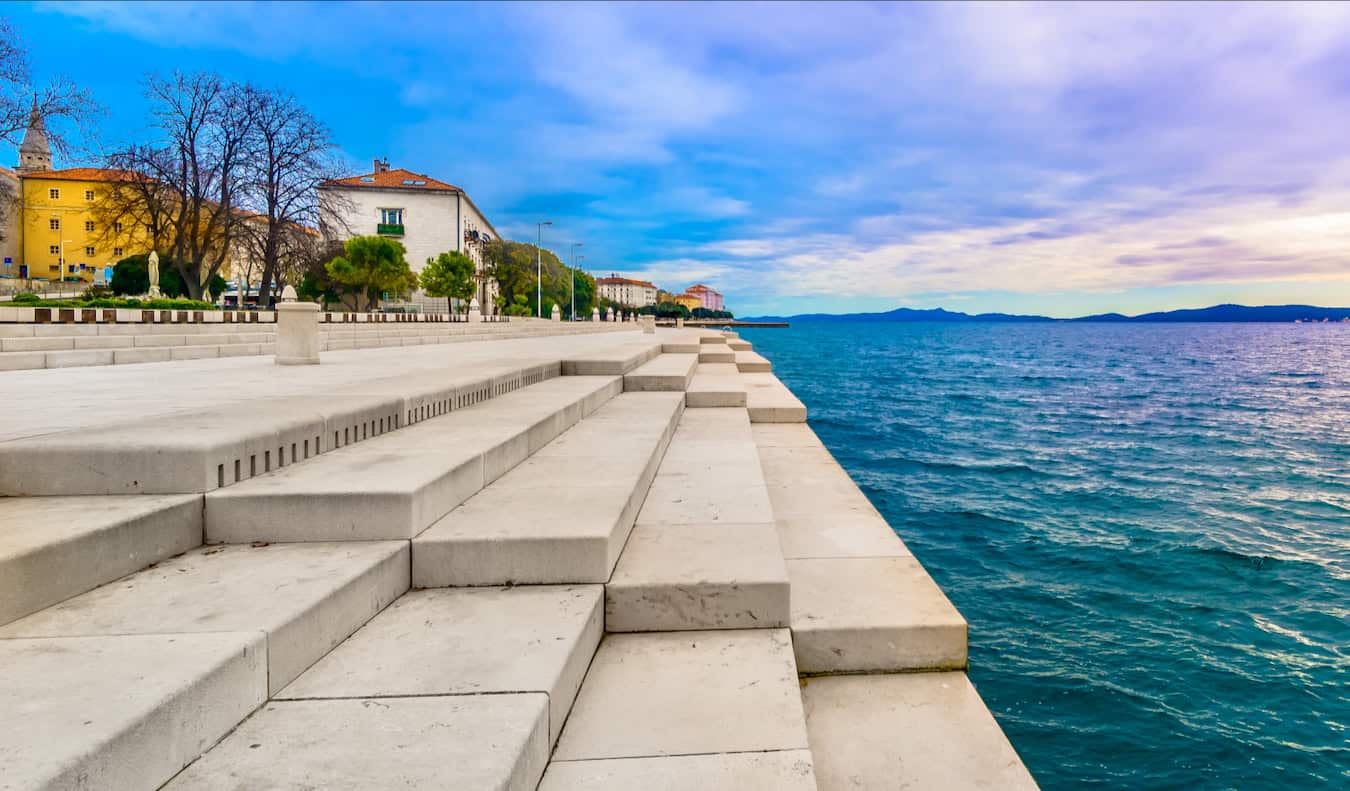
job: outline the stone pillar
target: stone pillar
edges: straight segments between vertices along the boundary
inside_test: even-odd
[[[552,307],[551,316],[551,320],[555,322],[561,322],[561,314],[560,307],[555,303]]]
[[[287,285],[281,295],[282,302],[276,306],[276,342],[275,365],[300,365],[319,364],[320,359],[318,314],[319,304],[298,301],[294,287]]]
[[[654,334],[656,329],[655,316],[649,314],[640,316],[642,328],[644,334]]]
[[[683,317],[676,317],[676,327],[681,329],[685,326]]]
[[[612,306],[607,310],[606,317],[606,321],[611,322],[615,321],[615,312]]]
[[[470,323],[477,323],[481,322],[482,318],[481,308],[479,302],[475,296],[470,303],[468,315],[468,319]]]
[[[599,323],[601,319],[598,307],[593,307],[592,318],[592,322]]]

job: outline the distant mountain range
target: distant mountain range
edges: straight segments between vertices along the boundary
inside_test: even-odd
[[[1132,316],[1115,313],[1098,314],[1068,319],[1057,319],[1043,316],[996,313],[971,314],[949,311],[941,308],[929,309],[898,308],[893,311],[874,313],[830,314],[817,313],[788,316],[737,317],[741,321],[784,321],[792,323],[829,322],[993,322],[1016,323],[1049,322],[1156,323],[1181,322],[1252,322],[1339,321],[1350,320],[1350,308],[1337,308],[1302,305],[1256,306],[1224,304],[1205,308],[1155,312]]]

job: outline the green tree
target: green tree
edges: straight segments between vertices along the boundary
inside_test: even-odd
[[[148,273],[148,253],[129,256],[116,263],[110,286],[114,294],[136,296],[147,294],[149,290]],[[169,256],[162,256],[160,262],[159,289],[166,297],[177,298],[185,295],[188,291],[175,262]],[[213,274],[208,285],[208,289],[213,299],[219,298],[227,284],[223,277]]]
[[[521,294],[516,296],[514,302],[506,307],[504,313],[509,316],[531,316],[535,314],[529,304],[529,300],[525,295]]]
[[[428,295],[434,297],[442,297],[447,299],[447,311],[451,312],[450,299],[459,299],[464,306],[474,294],[476,289],[474,261],[459,251],[450,251],[441,254],[434,259],[428,257],[426,266],[420,274],[421,289]]]
[[[344,253],[328,262],[324,268],[334,284],[341,288],[344,298],[351,297],[353,310],[369,310],[383,294],[402,294],[416,287],[418,282],[406,259],[406,251],[402,244],[394,240],[378,236],[361,236],[347,240],[343,245]]]

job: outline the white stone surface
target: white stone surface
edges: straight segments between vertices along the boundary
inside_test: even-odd
[[[620,396],[502,478],[461,505],[416,538],[413,543],[413,578],[416,586],[481,585],[607,582],[682,409],[680,393],[631,393]]]
[[[815,791],[817,787],[813,773],[811,752],[806,750],[693,755],[578,761],[555,761],[550,764],[538,791],[696,791],[723,789],[751,791]]]
[[[601,586],[595,586],[443,589],[413,591],[401,597],[279,693],[279,699],[385,697],[522,692],[539,692],[549,695],[549,744],[556,740],[602,634],[604,623]]]
[[[768,359],[752,351],[738,349],[732,345],[735,356],[735,362],[739,371],[747,373],[769,373],[773,369]]]
[[[746,388],[742,381],[735,365],[722,363],[712,363],[700,362],[686,392],[686,405],[691,408],[725,408],[746,406]],[[705,356],[700,354],[700,360]]]
[[[263,547],[235,546],[204,547],[81,595],[0,628],[0,638],[256,631],[266,633],[270,692],[277,691],[409,588],[408,543],[391,541],[320,544],[277,544]]]
[[[954,791],[1032,791],[1038,787],[963,672],[843,676],[809,679],[802,689],[819,791],[889,791],[896,788],[939,789]]]
[[[206,536],[211,542],[362,540],[413,537],[583,417],[589,408],[615,394],[619,382],[601,377],[570,377],[550,380],[421,422],[411,427],[326,454],[318,459],[208,494],[206,506]]]
[[[318,320],[319,304],[306,302],[286,301],[277,305],[276,340],[275,362],[280,365],[316,365],[320,363],[320,340]],[[288,285],[291,300],[294,300],[294,289]]]
[[[694,377],[698,363],[696,354],[680,354],[664,353],[624,375],[624,388],[626,392],[663,391],[685,391]]]
[[[489,789],[504,791],[531,791],[537,785],[548,758],[546,697],[538,694],[288,701],[270,703],[166,787],[166,791],[235,791],[239,789],[285,789],[289,791],[340,789],[351,791],[394,788],[427,791],[445,789]]]
[[[156,789],[267,699],[267,667],[264,640],[260,633],[217,632],[206,634],[116,635],[107,636],[0,640],[0,787],[7,789]]]
[[[967,625],[963,618],[915,558],[910,557],[793,559],[787,562],[792,591],[791,626],[798,667],[802,673],[877,672],[965,669],[967,662]]]
[[[712,345],[704,344],[699,353],[699,359],[700,363],[715,363],[734,364],[736,360],[736,353],[724,345]]]
[[[765,629],[607,635],[601,644],[554,753],[554,761],[671,755],[806,749],[807,742],[791,642],[787,630]]]
[[[170,495],[166,496],[0,498],[0,621],[1,625],[202,544],[202,503],[199,495]]]
[[[750,415],[750,420],[755,423],[805,423],[807,418],[806,408],[799,399],[771,373],[742,373],[742,379],[747,389],[747,410]]]
[[[633,531],[605,592],[605,626],[609,632],[622,632],[769,628],[789,625],[789,586],[787,572],[773,524],[702,526],[639,526]]]

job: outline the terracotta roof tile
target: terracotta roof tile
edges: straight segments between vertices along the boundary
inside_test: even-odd
[[[449,190],[463,192],[459,187],[404,169],[392,169],[384,172],[378,172],[332,180],[325,182],[326,185],[350,187],[367,187],[372,188],[441,191]]]
[[[54,180],[63,180],[101,182],[131,180],[135,174],[131,171],[113,169],[89,167],[79,167],[52,171],[28,173],[22,174],[24,178],[38,178]]]
[[[618,276],[596,278],[597,285],[632,285],[646,287],[655,289],[656,287],[653,283],[644,281],[626,278]]]

